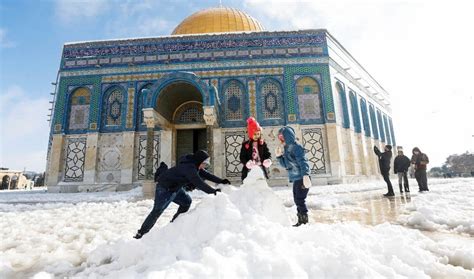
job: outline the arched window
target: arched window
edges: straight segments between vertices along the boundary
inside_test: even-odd
[[[314,119],[322,119],[322,111],[320,95],[320,87],[316,80],[310,77],[303,77],[298,79],[296,83],[296,91],[298,100],[299,108],[299,114],[300,118],[305,120]]]
[[[392,142],[390,134],[389,129],[387,118],[387,116],[385,115],[383,115],[383,119],[385,130],[386,138],[386,142],[391,145],[392,145]]]
[[[282,111],[282,90],[280,84],[274,80],[268,79],[261,83],[260,90],[262,106],[262,113],[263,119],[282,119],[283,112]]]
[[[369,106],[370,116],[372,131],[375,139],[379,139],[379,135],[378,128],[377,124],[375,111],[373,106],[371,103]]]
[[[340,115],[339,116],[342,122],[342,126],[345,128],[350,128],[350,121],[347,103],[346,94],[341,83],[337,82],[336,85],[336,89],[338,92],[340,101],[338,102],[338,106]]]
[[[144,108],[151,103],[152,92],[150,90],[153,84],[149,83],[144,86],[140,89],[138,93],[137,104],[136,125],[136,129],[138,130],[141,128],[146,128],[146,126],[144,122],[143,121],[143,113],[142,109]]]
[[[369,120],[369,116],[368,114],[366,102],[364,98],[361,98],[360,101],[360,105],[362,117],[363,125],[365,133],[365,136],[370,137],[371,135]]]
[[[90,99],[91,95],[89,89],[81,87],[73,91],[70,97],[69,120],[68,126],[69,130],[83,130],[88,129],[89,119],[89,115]]]
[[[354,92],[350,92],[350,99],[352,112],[352,116],[354,125],[354,128],[355,132],[360,133],[361,131],[361,129],[360,116],[357,102],[357,98]]]
[[[389,116],[389,123],[391,135],[392,143],[394,145],[396,145],[396,141],[394,131],[392,119]]]
[[[124,103],[124,96],[122,91],[119,87],[115,87],[107,91],[104,98],[103,107],[103,111],[102,118],[103,128],[119,128],[122,124],[122,119]]]
[[[380,136],[380,140],[383,142],[385,142],[385,134],[383,124],[382,116],[380,110],[377,110],[377,115],[378,125]]]
[[[202,103],[193,101],[190,101],[180,106],[176,111],[173,118],[173,122],[177,124],[185,124],[204,123]]]
[[[244,93],[244,87],[242,83],[236,80],[231,80],[225,84],[223,91],[225,95],[225,112],[226,120],[231,121],[239,121],[243,120],[244,116],[244,99],[243,101]]]

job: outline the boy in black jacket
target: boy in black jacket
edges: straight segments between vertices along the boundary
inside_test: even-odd
[[[391,151],[392,147],[391,145],[386,145],[383,154],[375,145],[374,147],[374,151],[377,156],[378,156],[380,169],[384,180],[387,184],[388,192],[383,196],[389,197],[394,195],[393,189],[389,176],[390,167],[391,163],[392,153]]]
[[[178,203],[179,207],[175,215],[173,216],[172,221],[176,219],[178,215],[189,210],[192,200],[190,196],[185,191],[184,187],[191,185],[209,194],[215,194],[222,190],[213,188],[203,181],[203,179],[222,184],[230,184],[229,180],[219,178],[206,171],[205,168],[209,163],[209,156],[206,151],[200,150],[194,154],[190,154],[183,156],[176,166],[169,169],[160,174],[156,188],[154,206],[152,210],[138,231],[134,238],[139,239],[145,234],[149,232],[156,222],[159,217],[171,202]]]
[[[399,184],[400,193],[403,193],[402,185],[402,181],[403,181],[405,192],[410,192],[407,174],[408,170],[410,166],[410,159],[406,156],[404,155],[402,147],[398,147],[398,154],[394,161],[394,174],[398,174]]]

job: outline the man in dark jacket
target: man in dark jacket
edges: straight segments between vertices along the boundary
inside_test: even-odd
[[[184,186],[196,188],[209,194],[215,194],[221,191],[220,189],[215,189],[203,181],[203,179],[222,184],[230,184],[229,180],[219,178],[206,171],[205,168],[209,163],[209,156],[206,151],[201,150],[193,154],[189,154],[182,157],[176,166],[169,169],[160,174],[156,188],[154,206],[152,210],[138,231],[134,238],[139,239],[145,234],[149,232],[156,222],[159,217],[172,201],[180,206],[171,221],[175,220],[179,214],[189,211],[192,200],[190,196],[185,191]]]
[[[386,151],[382,153],[376,146],[374,146],[374,150],[375,154],[379,157],[379,162],[380,170],[384,180],[387,184],[388,192],[383,196],[394,196],[393,188],[389,177],[390,165],[391,165],[392,151],[391,153],[392,146],[390,145],[386,145],[384,149]]]
[[[399,185],[400,193],[403,193],[402,186],[402,181],[403,181],[405,192],[410,192],[409,190],[409,186],[407,174],[408,170],[410,166],[410,159],[406,156],[404,155],[402,147],[398,147],[398,154],[394,161],[394,173],[399,175],[398,176],[399,180]]]
[[[422,153],[418,147],[416,147],[412,150],[413,156],[412,154],[411,162],[414,166],[415,172],[415,177],[417,181],[419,187],[419,191],[421,192],[425,191],[429,191],[427,183],[427,176],[426,172],[427,166],[426,166],[429,162],[429,160],[426,154]]]

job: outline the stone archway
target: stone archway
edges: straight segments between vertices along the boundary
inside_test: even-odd
[[[10,176],[6,175],[2,177],[2,180],[0,190],[8,190],[9,188],[10,180]]]
[[[200,149],[208,149],[207,142],[207,134],[206,125],[203,116],[203,97],[199,89],[193,84],[183,81],[177,81],[169,84],[160,91],[154,108],[157,113],[167,122],[167,126],[170,127],[170,134],[171,138],[167,141],[161,141],[165,148],[171,150],[171,158],[172,164],[175,164],[180,157],[186,154],[195,152]]]

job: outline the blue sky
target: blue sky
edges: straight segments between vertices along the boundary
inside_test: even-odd
[[[245,0],[241,1],[223,1],[223,5],[242,9],[257,19],[269,30],[289,30],[323,28],[328,29],[392,96],[393,114],[397,142],[409,149],[417,145],[431,156],[432,166],[441,164],[449,154],[474,150],[474,128],[473,91],[462,81],[470,81],[473,63],[471,27],[474,23],[469,11],[473,10],[472,1],[464,0],[440,1],[418,0],[377,0],[351,1],[347,0],[291,1]],[[52,90],[51,82],[55,80],[60,60],[62,47],[65,42],[167,35],[187,16],[201,9],[218,5],[220,1],[166,1],[84,0],[39,0],[35,1],[3,0],[0,4],[0,133],[0,165],[11,169],[44,170],[48,132],[47,114]]]

